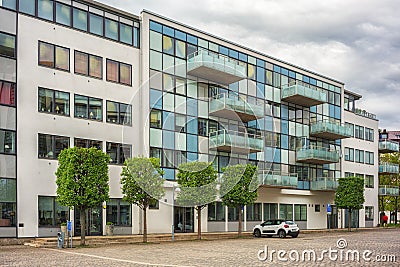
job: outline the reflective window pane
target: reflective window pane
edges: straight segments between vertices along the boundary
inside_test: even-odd
[[[46,89],[42,88],[39,88],[39,111],[41,112],[45,112],[52,113],[53,111],[53,104],[54,92],[51,90]]]
[[[76,8],[73,8],[73,27],[80,30],[87,31],[87,12]]]
[[[105,22],[105,37],[115,40],[118,40],[118,22],[113,20],[107,19],[106,17]]]
[[[19,11],[23,13],[24,13],[35,16],[35,0],[20,0],[19,3]]]
[[[131,125],[132,121],[132,115],[131,117],[132,110],[130,105],[124,104],[120,104],[120,118],[119,123],[122,124],[127,125]]]
[[[53,1],[51,0],[38,0],[38,17],[48,20],[53,21]]]
[[[18,0],[3,0],[1,1],[0,2],[0,6],[14,10],[16,10],[16,1]]]
[[[102,121],[102,101],[101,99],[91,98],[89,100],[89,117],[90,119]]]
[[[90,13],[89,17],[90,21],[90,32],[97,35],[103,35],[103,17]]]
[[[186,43],[178,40],[176,40],[176,55],[177,57],[186,58]]]
[[[118,162],[118,144],[114,143],[108,143],[107,141],[106,152],[110,157],[110,163],[117,164]]]
[[[90,55],[89,58],[89,75],[96,78],[102,79],[102,57],[94,56]]]
[[[107,80],[108,81],[118,82],[119,74],[119,66],[118,62],[110,60],[107,60]]]
[[[118,123],[119,123],[118,119],[119,115],[119,104],[115,102],[107,101],[107,119],[106,117],[107,122]]]
[[[55,113],[61,115],[69,116],[69,93],[55,91]]]
[[[56,22],[64,25],[71,26],[71,7],[60,3],[58,2],[56,2]]]
[[[75,60],[74,69],[75,73],[86,75],[88,75],[88,56],[86,53],[78,52],[80,51],[75,51],[75,57],[74,55]]]
[[[120,23],[120,41],[127,44],[131,45],[133,44],[132,39],[133,41],[133,31],[132,26],[127,25]]]
[[[63,150],[68,148],[69,146],[69,138],[67,137],[55,136],[55,150],[54,152],[55,158],[58,158],[58,156],[61,152]]]
[[[15,106],[15,98],[16,94],[15,89],[16,88],[14,83],[12,83],[0,81],[0,105],[4,105]]]
[[[174,55],[174,39],[170,37],[167,36],[163,36],[163,52],[172,55]]]
[[[0,202],[16,202],[16,179],[0,179],[0,193],[1,191],[0,198]]]
[[[0,33],[0,55],[1,55],[14,58],[16,56],[15,53],[16,53],[15,48],[15,36],[3,33]]]
[[[54,45],[45,43],[39,42],[39,65],[51,67],[54,67]]]
[[[0,153],[11,154],[15,154],[15,132],[11,131],[4,130],[0,130]]]
[[[120,64],[120,83],[128,85],[131,85],[131,72],[132,74],[131,66],[127,64],[121,63]]]
[[[58,69],[66,70],[69,71],[69,49],[67,48],[60,47],[56,46],[55,55],[55,67]]]
[[[75,117],[82,118],[88,118],[88,97],[84,96],[75,95],[74,107],[75,113]]]
[[[41,158],[54,158],[53,145],[54,147],[54,141],[51,135],[38,134],[38,157]]]

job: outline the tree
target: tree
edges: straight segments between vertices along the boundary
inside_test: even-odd
[[[258,180],[254,179],[257,174],[257,167],[249,164],[245,165],[239,164],[226,167],[222,176],[221,179],[220,193],[223,205],[234,208],[238,209],[238,216],[239,214],[238,223],[238,237],[242,236],[241,235],[242,229],[242,207],[246,205],[252,204],[258,197],[257,186],[254,182]]]
[[[180,187],[180,192],[177,198],[177,204],[189,207],[195,207],[198,215],[197,217],[198,229],[198,239],[201,239],[201,212],[203,208],[207,206],[208,203],[215,201],[217,194],[217,171],[213,167],[211,163],[205,162],[192,162],[180,164],[178,168],[177,181]]]
[[[395,223],[397,223],[397,212],[400,208],[400,203],[398,200],[398,196],[391,196],[385,195],[387,196],[379,196],[379,210],[383,212],[386,211],[394,211],[395,216]],[[384,175],[380,174],[379,177],[379,185],[383,186],[396,187],[400,187],[400,174],[388,174]],[[381,154],[380,157],[380,162],[385,163],[400,164],[400,152],[395,153]]]
[[[86,213],[88,209],[96,207],[101,203],[109,199],[109,183],[108,164],[110,160],[109,156],[96,148],[82,148],[75,147],[62,150],[58,158],[59,164],[56,174],[57,178],[56,182],[57,186],[57,200],[60,204],[71,208],[74,207],[80,211],[81,233],[81,245],[85,245],[86,223]]]
[[[143,243],[147,243],[147,210],[151,201],[155,199],[158,200],[162,198],[165,193],[164,186],[164,181],[162,178],[163,172],[160,167],[160,162],[158,158],[135,157],[131,159],[126,159],[121,175],[121,181],[123,197],[124,200],[139,207],[143,213]]]
[[[336,192],[335,199],[335,205],[340,209],[347,209],[349,214],[348,223],[348,230],[351,231],[351,217],[353,210],[358,210],[363,208],[363,203],[365,202],[364,191],[364,179],[359,177],[348,177],[344,178],[339,178],[339,183],[338,188]]]

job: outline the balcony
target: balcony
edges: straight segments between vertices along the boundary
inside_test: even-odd
[[[326,148],[322,147],[311,147],[309,148],[301,148],[297,150],[296,156],[296,160],[297,162],[313,164],[323,164],[338,163],[339,161],[339,151]]]
[[[352,128],[346,126],[337,122],[329,121],[320,121],[311,124],[310,135],[321,138],[332,140],[336,140],[341,139],[348,138],[353,136],[353,133]]]
[[[263,186],[269,187],[288,188],[297,188],[298,184],[298,177],[297,173],[286,173],[280,172],[266,171],[262,171],[259,173],[259,177],[260,185]]]
[[[387,163],[383,163],[379,165],[379,174],[399,174],[399,165],[397,164]]]
[[[241,121],[246,122],[258,119],[264,117],[264,110],[263,105],[250,104],[242,99],[236,95],[221,94],[209,99],[209,115],[226,118],[232,120],[236,120],[240,119]]]
[[[312,180],[311,181],[310,186],[310,190],[321,191],[336,191],[338,187],[338,182],[335,178],[327,177],[319,177]]]
[[[240,62],[234,59],[212,52],[204,50],[198,50],[198,51],[188,56],[187,74],[222,84],[230,84],[241,80],[247,78],[246,71],[246,66],[240,64]]]
[[[379,149],[379,153],[388,153],[399,152],[399,143],[397,142],[392,141],[388,140],[383,140],[379,141],[379,146],[378,151]]]
[[[400,192],[399,187],[395,186],[388,186],[384,185],[386,186],[379,186],[379,188],[378,195],[383,196],[400,196]]]
[[[263,151],[264,147],[264,143],[262,135],[247,134],[249,133],[231,131],[225,130],[220,130],[215,132],[211,132],[209,135],[209,149],[217,149],[218,151],[229,152],[244,154],[259,152]]]
[[[307,87],[305,84],[299,81],[297,81],[292,83],[282,86],[281,93],[281,100],[284,101],[300,105],[305,107],[309,107],[328,102],[327,101],[327,94],[323,91]]]

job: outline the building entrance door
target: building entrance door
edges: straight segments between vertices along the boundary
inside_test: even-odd
[[[332,205],[331,206],[331,214],[329,215],[327,215],[327,223],[328,229],[337,229],[338,227],[338,210],[336,206]]]
[[[354,228],[359,228],[359,210],[353,210],[351,216],[351,227]],[[347,208],[345,211],[345,223],[344,228],[346,228],[348,227],[348,223],[349,215]]]
[[[102,210],[103,210],[101,206],[98,207],[90,209],[86,212],[86,234],[87,236],[91,236],[102,235]],[[75,225],[75,235],[77,236],[81,235],[81,234],[80,211],[76,210],[75,211],[75,221],[74,219]]]
[[[174,231],[179,233],[180,232],[193,232],[194,230],[194,209],[192,206],[191,208],[185,207],[174,207]]]

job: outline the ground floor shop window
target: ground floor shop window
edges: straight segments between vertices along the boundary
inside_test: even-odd
[[[279,219],[289,220],[293,220],[293,205],[291,204],[280,204],[280,215]]]
[[[214,202],[209,204],[208,205],[208,221],[225,221],[225,206],[222,205],[222,202]]]
[[[307,221],[307,205],[303,204],[296,204],[294,205],[295,215],[295,221]]]
[[[261,203],[252,203],[254,204],[247,205],[246,208],[246,217],[247,221],[261,221]]]
[[[61,205],[57,202],[55,197],[49,196],[39,196],[38,199],[39,222],[39,226],[44,227],[60,227],[61,223],[65,222],[69,220],[69,208]]]
[[[131,210],[131,206],[128,202],[124,201],[121,199],[110,199],[107,203],[107,209],[106,218],[107,222],[112,222],[114,225],[119,226],[131,226],[132,224]]]
[[[278,219],[278,204],[276,203],[264,203],[264,220],[267,220]]]

